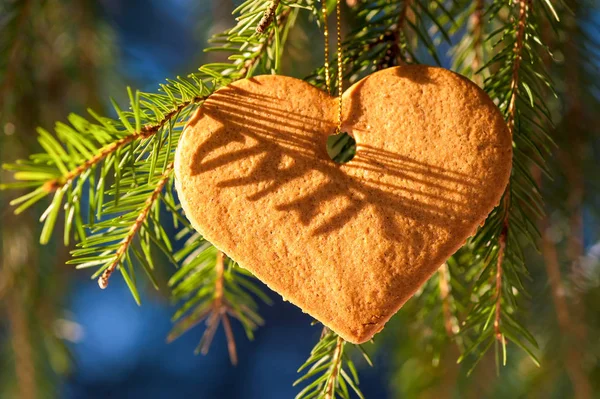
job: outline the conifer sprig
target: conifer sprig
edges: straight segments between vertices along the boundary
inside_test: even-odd
[[[136,301],[140,302],[136,269],[139,264],[157,289],[153,251],[158,248],[176,266],[185,260],[186,266],[170,280],[176,302],[191,297],[176,314],[175,319],[181,318],[187,310],[193,313],[175,326],[171,339],[189,328],[190,319],[198,323],[207,292],[213,292],[209,325],[199,351],[206,351],[219,322],[223,321],[232,361],[237,360],[229,316],[241,321],[250,339],[255,328],[262,323],[254,300],[247,290],[268,303],[268,298],[249,280],[250,275],[228,261],[219,262],[217,257],[208,257],[213,266],[206,268],[214,278],[200,278],[196,268],[207,259],[203,253],[213,253],[215,249],[199,237],[192,238],[204,250],[197,253],[198,259],[187,259],[185,251],[196,247],[193,243],[180,252],[175,252],[164,225],[164,212],[171,214],[175,227],[182,226],[181,237],[191,229],[176,201],[173,186],[173,155],[183,128],[192,111],[217,89],[234,80],[260,73],[275,73],[279,68],[281,51],[300,8],[307,8],[302,3],[281,5],[274,11],[273,22],[261,36],[255,33],[256,24],[268,3],[260,0],[247,0],[234,11],[238,14],[236,26],[213,39],[216,46],[206,51],[228,51],[230,62],[207,64],[185,78],[179,77],[161,85],[159,93],[128,92],[130,100],[128,110],[124,110],[112,101],[117,118],[106,118],[90,110],[92,121],[76,115],[69,115],[70,125],[57,123],[54,135],[40,128],[39,140],[44,152],[4,168],[14,171],[15,182],[4,184],[0,188],[34,188],[31,192],[13,201],[20,213],[49,195],[54,197],[42,217],[44,226],[40,240],[43,244],[49,241],[60,213],[65,212],[64,241],[68,243],[73,231],[79,243],[70,262],[80,268],[95,267],[100,286],[105,287],[111,274],[116,270],[120,271]]]
[[[354,363],[347,352],[348,344],[343,339],[333,332],[325,328],[319,341],[315,346],[306,362],[299,368],[298,372],[304,372],[304,375],[294,382],[294,386],[301,383],[308,384],[297,395],[294,399],[309,399],[316,398],[331,399],[340,398],[349,399],[352,391],[358,398],[365,399],[358,386],[359,382],[358,375]],[[360,346],[356,345],[364,357],[368,364],[372,365],[370,358]]]
[[[102,117],[90,110],[95,123],[75,114],[69,116],[70,125],[58,122],[53,135],[40,127],[38,140],[45,152],[32,155],[29,160],[19,161],[15,164],[4,165],[5,169],[14,171],[15,183],[3,184],[0,188],[16,188],[33,187],[33,191],[12,201],[12,205],[18,205],[15,212],[20,213],[49,195],[53,195],[53,199],[41,218],[44,224],[40,240],[43,244],[49,241],[60,211],[64,209],[69,216],[65,231],[74,226],[79,241],[85,241],[85,224],[91,224],[102,216],[102,208],[93,209],[93,197],[102,205],[107,179],[114,178],[118,184],[118,177],[127,170],[136,158],[146,157],[151,153],[154,158],[160,153],[160,147],[147,145],[156,135],[161,137],[153,143],[169,141],[173,118],[188,114],[188,107],[202,101],[212,91],[211,82],[204,83],[197,74],[187,79],[180,78],[162,86],[163,94],[133,93],[129,91],[131,112],[124,112],[114,103],[118,119]],[[89,209],[82,209],[80,203],[84,189],[89,190],[90,204]],[[69,242],[69,234],[65,234],[65,243]],[[92,180],[98,185],[90,185]],[[87,223],[83,222],[87,215]]]
[[[40,241],[48,242],[61,212],[65,217],[65,244],[74,232],[80,247],[73,252],[78,267],[96,267],[101,286],[105,286],[110,274],[119,269],[138,303],[136,268],[139,264],[156,286],[152,251],[159,248],[175,265],[185,265],[170,279],[174,300],[184,303],[173,318],[178,322],[168,339],[173,339],[205,319],[208,325],[198,350],[205,353],[221,321],[225,329],[232,363],[237,357],[229,318],[240,320],[250,338],[261,321],[254,296],[268,300],[240,268],[197,235],[188,236],[191,230],[176,201],[173,191],[172,157],[181,131],[190,113],[218,88],[234,80],[260,73],[278,73],[284,44],[299,8],[318,7],[316,0],[296,3],[247,0],[234,11],[239,15],[236,26],[213,39],[215,46],[206,50],[230,52],[229,62],[207,64],[187,77],[168,81],[158,93],[129,93],[128,111],[113,103],[117,118],[107,118],[90,111],[92,121],[73,114],[69,118],[70,125],[58,123],[54,135],[41,129],[39,139],[43,152],[5,168],[14,171],[15,182],[1,186],[33,190],[14,201],[19,213],[49,196],[54,196],[42,217],[44,225]],[[527,276],[519,239],[536,240],[535,220],[542,214],[541,198],[529,171],[532,164],[546,170],[544,161],[550,146],[545,127],[551,124],[548,110],[541,97],[553,90],[540,58],[545,50],[539,32],[539,18],[556,15],[549,0],[536,4],[528,0],[495,0],[484,13],[482,2],[403,0],[362,0],[356,10],[360,28],[351,32],[344,43],[346,77],[352,82],[372,72],[390,66],[427,60],[441,63],[436,48],[441,41],[451,43],[451,35],[469,25],[454,53],[455,68],[471,76],[479,69],[485,79],[484,86],[506,117],[514,142],[514,167],[510,182],[501,204],[465,248],[480,274],[470,295],[472,308],[467,311],[454,295],[462,292],[462,281],[456,277],[451,257],[447,274],[443,271],[427,284],[418,299],[424,303],[420,316],[424,320],[436,313],[441,316],[435,328],[446,336],[460,329],[459,339],[467,348],[462,358],[473,358],[473,366],[493,343],[504,352],[507,339],[530,352],[536,341],[516,317],[520,297],[527,294],[522,279]],[[347,345],[333,333],[327,332],[316,346],[304,367],[308,371],[297,383],[315,378],[298,397],[349,397],[350,387],[361,397],[354,367],[344,352]],[[176,253],[163,225],[164,213],[171,215],[175,225],[183,227],[178,237],[189,237],[183,250]],[[484,42],[483,19],[500,27]],[[268,8],[273,20],[257,35],[256,28]],[[324,74],[321,70],[310,80],[320,86]],[[460,314],[467,315],[464,324],[456,324]],[[453,11],[464,10],[457,18]],[[486,63],[487,54],[496,54]]]
[[[98,282],[101,288],[106,288],[111,275],[117,269],[121,272],[136,301],[140,304],[135,267],[139,263],[155,288],[159,288],[156,280],[152,249],[159,248],[171,260],[172,245],[163,225],[161,214],[161,203],[172,205],[173,197],[173,154],[164,152],[154,162],[144,159],[140,160],[118,177],[120,181],[105,193],[113,199],[101,205],[103,218],[90,227],[86,240],[78,244],[78,248],[72,252],[73,258],[68,263],[77,265],[77,268],[98,268],[92,278],[100,277]],[[156,167],[157,163],[166,167]]]
[[[160,177],[156,182],[154,188],[144,202],[143,207],[134,209],[133,214],[137,214],[135,221],[129,228],[129,230],[119,244],[114,257],[103,272],[98,281],[100,288],[105,289],[108,285],[108,281],[111,275],[127,253],[132,244],[134,238],[147,221],[153,207],[157,202],[166,184],[170,178],[173,167],[173,162],[170,162]]]
[[[454,21],[445,3],[441,1],[405,0],[391,2],[386,0],[362,0],[356,7],[357,28],[349,33],[343,43],[344,65],[344,78],[353,83],[371,73],[388,67],[431,60],[437,64],[441,63],[436,46],[441,40],[450,43],[450,30],[454,25]],[[306,79],[317,87],[325,87],[325,70],[321,67]],[[330,63],[330,75],[335,77],[334,64]],[[331,84],[337,86],[335,80]],[[314,13],[320,12],[315,8]]]
[[[197,353],[206,354],[218,327],[222,322],[226,335],[231,362],[235,365],[237,361],[236,345],[230,323],[230,317],[240,321],[249,339],[253,339],[254,330],[264,323],[258,312],[258,306],[255,297],[270,305],[271,301],[252,280],[252,276],[203,239],[195,232],[186,241],[184,248],[174,255],[175,260],[183,264],[182,268],[175,273],[169,281],[173,294],[173,300],[184,303],[173,317],[176,324],[168,338],[169,342],[175,339],[196,325],[206,320],[206,328],[201,341],[196,350]]]
[[[117,119],[107,118],[90,111],[93,122],[74,114],[69,117],[70,125],[57,123],[54,135],[40,128],[39,140],[44,152],[4,168],[14,171],[15,182],[4,184],[0,188],[17,188],[30,187],[34,190],[13,201],[18,214],[49,195],[54,195],[51,203],[42,216],[44,226],[40,239],[42,243],[48,243],[61,210],[65,212],[65,243],[68,243],[72,230],[85,247],[74,252],[75,256],[84,256],[85,262],[74,261],[82,265],[102,264],[108,274],[115,267],[109,263],[99,263],[110,256],[102,251],[106,243],[122,241],[125,219],[121,216],[119,226],[106,226],[110,222],[98,223],[105,217],[112,217],[124,211],[140,210],[131,204],[143,197],[139,191],[138,169],[151,165],[145,172],[149,184],[155,177],[156,168],[166,169],[168,159],[176,147],[179,134],[193,107],[201,103],[217,88],[233,80],[247,76],[257,71],[272,72],[277,69],[279,50],[295,17],[297,7],[284,7],[273,26],[269,27],[265,36],[257,36],[253,29],[258,21],[255,16],[264,11],[265,3],[257,0],[248,0],[237,9],[240,15],[236,26],[214,40],[221,46],[209,49],[231,52],[230,63],[217,63],[205,65],[197,73],[162,84],[159,93],[128,92],[130,100],[129,110],[123,110],[113,101]],[[89,199],[89,207],[82,207],[81,201],[85,191]],[[130,221],[138,228],[130,227],[133,234],[141,231],[135,218]],[[117,261],[127,259],[124,252],[115,252]],[[108,191],[113,200],[107,208],[105,196]],[[154,242],[165,241],[159,235],[150,235]],[[155,198],[157,203],[161,200],[160,196]]]
[[[552,125],[549,111],[542,100],[544,94],[553,93],[551,82],[545,70],[541,56],[547,49],[542,43],[539,31],[538,13],[553,14],[549,9],[537,10],[529,0],[494,2],[487,11],[488,16],[503,25],[487,40],[496,40],[495,47],[498,53],[483,67],[493,72],[484,80],[484,88],[496,102],[505,116],[513,141],[513,169],[509,184],[498,207],[491,213],[485,224],[471,241],[471,248],[482,271],[473,288],[475,301],[462,329],[476,336],[460,360],[472,355],[474,366],[492,344],[496,343],[496,357],[498,365],[506,363],[506,345],[507,339],[524,349],[537,364],[537,360],[532,350],[537,344],[533,336],[519,320],[517,314],[520,298],[527,295],[523,279],[529,275],[525,264],[521,240],[535,246],[539,235],[535,223],[543,214],[543,207],[539,189],[531,175],[531,165],[546,171],[545,159],[548,155],[552,142],[546,132]],[[538,7],[551,7],[546,3],[540,3]]]
[[[464,347],[463,337],[460,333],[460,321],[465,311],[464,304],[466,300],[468,289],[466,285],[465,270],[455,259],[456,256],[450,258],[423,286],[415,295],[415,303],[411,304],[410,309],[414,309],[416,328],[423,333],[419,334],[420,344],[424,351],[431,355],[433,364],[438,364],[445,348],[451,343],[456,345],[461,351]]]
[[[452,57],[452,69],[457,72],[475,81],[478,85],[482,85],[484,79],[487,75],[488,69],[482,68],[487,57],[488,44],[484,43],[485,35],[487,32],[486,25],[487,20],[485,16],[485,5],[483,0],[469,1],[460,0],[455,2],[452,10],[456,23],[451,31],[454,35],[459,35],[459,39],[457,44],[452,47],[450,54]],[[460,31],[466,27],[466,31]]]

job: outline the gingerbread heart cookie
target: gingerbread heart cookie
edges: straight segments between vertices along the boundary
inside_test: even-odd
[[[346,164],[333,163],[326,151],[327,138],[334,133],[337,114],[337,100],[303,81],[283,76],[260,76],[236,82],[214,93],[190,120],[178,145],[175,164],[177,190],[185,213],[195,228],[207,239],[274,290],[350,342],[361,343],[369,340],[436,270],[471,236],[500,199],[510,174],[512,153],[511,138],[502,116],[488,96],[472,82],[448,70],[422,66],[403,66],[380,71],[351,86],[343,95],[343,129],[356,138],[356,156]]]

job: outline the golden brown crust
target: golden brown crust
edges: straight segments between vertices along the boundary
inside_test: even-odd
[[[437,269],[475,230],[499,201],[509,177],[512,156],[511,139],[501,114],[485,93],[468,80],[444,69],[420,66],[403,66],[378,72],[357,83],[344,93],[344,128],[358,141],[355,159],[341,166],[330,160],[326,151],[326,138],[335,131],[336,100],[301,80],[280,76],[264,76],[238,81],[212,95],[189,123],[179,143],[176,156],[177,189],[187,217],[202,235],[273,289],[352,343],[368,341]]]

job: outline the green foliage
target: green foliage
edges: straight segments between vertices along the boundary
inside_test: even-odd
[[[18,214],[49,195],[53,199],[42,216],[44,227],[40,239],[41,243],[48,243],[61,210],[66,214],[64,241],[69,244],[70,231],[74,231],[83,248],[74,252],[75,257],[84,257],[85,261],[75,260],[85,266],[100,265],[99,271],[108,266],[115,256],[103,252],[103,245],[111,242],[114,252],[127,236],[127,224],[135,222],[135,214],[143,207],[160,175],[167,169],[182,129],[192,110],[216,89],[235,79],[262,72],[273,72],[280,56],[278,49],[285,40],[289,27],[295,18],[296,10],[288,8],[280,12],[279,20],[262,36],[255,35],[254,26],[266,6],[263,1],[246,1],[237,10],[240,14],[237,26],[214,39],[220,45],[207,51],[229,51],[231,63],[215,63],[202,66],[198,72],[161,84],[159,93],[129,92],[130,103],[126,111],[112,101],[117,118],[103,117],[90,110],[92,121],[76,115],[69,116],[70,125],[58,122],[53,135],[43,129],[39,129],[39,142],[45,152],[3,167],[14,172],[15,183],[2,184],[1,188],[33,188],[29,193],[12,201]],[[152,241],[169,249],[170,245],[162,228],[139,229],[148,236],[144,242]],[[85,190],[90,198],[89,207],[81,210],[81,197]],[[158,205],[161,198],[174,198],[170,183],[168,193],[154,198]],[[157,204],[148,215],[155,214],[156,226],[160,225]],[[112,221],[101,221],[125,212],[129,214]],[[177,212],[171,205],[167,210]]]
[[[435,275],[430,278],[416,294],[411,307],[414,311],[416,318],[414,327],[420,331],[420,346],[427,354],[433,364],[438,365],[443,354],[442,351],[449,345],[457,345],[459,349],[464,350],[463,338],[460,334],[460,319],[465,313],[464,303],[469,301],[467,297],[469,292],[467,284],[467,272],[455,258],[460,257],[460,253],[448,259],[448,260]]]
[[[342,398],[350,398],[352,392],[360,398],[365,399],[358,386],[359,380],[355,365],[347,353],[347,343],[335,333],[325,329],[320,340],[315,346],[306,362],[299,368],[298,372],[304,372],[304,375],[294,382],[294,386],[301,383],[308,384],[297,394],[296,399],[325,398],[329,399]],[[356,346],[361,352],[368,363],[372,365],[371,360],[361,346]]]
[[[40,240],[43,244],[49,242],[60,215],[64,215],[64,241],[67,246],[73,234],[78,243],[70,262],[80,268],[96,268],[93,278],[99,277],[100,287],[105,287],[112,272],[119,270],[136,301],[140,302],[136,268],[141,267],[153,285],[158,289],[153,258],[155,249],[159,249],[177,267],[183,259],[174,249],[165,228],[165,214],[169,215],[176,228],[182,227],[186,233],[189,227],[175,198],[173,187],[173,157],[179,137],[192,111],[215,90],[234,80],[260,73],[275,73],[279,67],[282,48],[302,4],[279,5],[276,20],[260,36],[255,31],[256,25],[268,4],[258,0],[247,0],[235,10],[238,15],[236,26],[212,39],[216,46],[206,50],[228,52],[230,62],[203,65],[198,72],[165,82],[156,93],[128,91],[130,101],[126,110],[113,101],[116,118],[103,117],[90,109],[91,120],[74,114],[69,116],[69,124],[57,122],[54,135],[40,128],[38,139],[43,152],[4,167],[13,172],[15,182],[1,184],[2,189],[29,188],[30,192],[12,201],[18,214],[47,197],[51,197],[50,204],[42,215],[43,227]],[[254,302],[241,287],[267,300],[257,287],[248,281],[241,269],[231,266],[225,275],[225,282],[228,304],[251,338],[253,328],[261,323]],[[195,277],[195,261],[188,261],[184,274],[176,274],[185,280],[175,288],[174,297],[179,300],[195,291],[204,292],[206,280]],[[194,301],[184,303],[186,311]],[[84,197],[90,199],[86,205],[81,201]]]
[[[530,171],[535,167],[548,174],[544,159],[549,156],[552,142],[547,133],[552,124],[550,113],[543,99],[548,92],[552,92],[551,80],[546,72],[542,58],[547,50],[542,43],[539,29],[540,7],[533,9],[529,3],[515,3],[507,1],[493,3],[487,11],[488,17],[502,23],[501,27],[486,38],[494,43],[495,55],[483,68],[493,71],[485,80],[484,87],[492,99],[496,100],[501,111],[505,116],[513,138],[513,170],[508,187],[499,206],[489,216],[486,222],[469,244],[482,271],[473,288],[475,300],[466,320],[464,330],[476,336],[460,359],[473,354],[473,365],[479,361],[488,348],[495,343],[497,364],[506,364],[506,341],[510,340],[527,352],[537,364],[537,360],[532,350],[537,347],[536,340],[517,318],[520,298],[528,295],[523,280],[529,276],[524,257],[522,240],[535,247],[539,234],[535,221],[543,217],[543,205],[538,186]]]
[[[185,244],[182,249],[174,254],[174,260],[183,265],[169,280],[169,286],[172,287],[173,300],[183,303],[172,319],[176,324],[169,336],[169,340],[175,339],[207,318],[207,327],[196,352],[207,352],[219,322],[223,318],[224,329],[228,329],[228,339],[232,340],[227,317],[231,316],[241,323],[249,340],[254,339],[254,330],[263,324],[263,320],[258,313],[258,304],[254,298],[257,297],[267,304],[271,304],[271,301],[252,280],[253,276],[230,259],[219,260],[219,251],[196,233],[188,234],[192,229],[186,228],[181,231],[180,235],[186,236]],[[235,364],[236,356],[232,355],[232,360]],[[222,270],[218,269],[221,261]]]
[[[431,60],[440,66],[441,62],[436,47],[441,40],[450,45],[449,31],[455,22],[443,1],[426,1],[416,0],[391,2],[386,0],[360,0],[355,17],[357,27],[348,34],[342,45],[345,65],[344,78],[353,83],[371,73],[388,67],[411,63],[417,63]],[[320,69],[306,79],[319,87],[324,87],[324,68]],[[335,64],[331,63],[330,75],[335,76]],[[336,82],[332,80],[332,86],[336,88]]]
[[[18,214],[50,196],[49,205],[41,217],[43,224],[40,242],[48,243],[58,222],[64,223],[63,240],[67,246],[74,236],[77,246],[70,262],[80,268],[93,268],[103,287],[114,270],[119,270],[139,304],[138,269],[142,269],[154,286],[158,288],[154,258],[157,249],[179,269],[169,281],[174,302],[182,304],[172,319],[177,323],[168,339],[173,339],[204,320],[208,324],[197,351],[205,352],[221,322],[230,342],[230,354],[235,360],[235,345],[230,335],[229,316],[240,321],[249,339],[261,323],[256,298],[270,302],[246,272],[195,233],[183,215],[173,188],[173,155],[186,121],[197,107],[217,89],[237,79],[264,73],[281,73],[285,45],[300,9],[309,9],[320,24],[321,1],[279,2],[273,20],[260,35],[255,30],[271,1],[247,0],[236,9],[237,21],[234,27],[214,37],[206,51],[228,53],[228,62],[205,64],[196,73],[165,82],[157,93],[127,91],[130,100],[125,109],[113,102],[115,118],[104,117],[90,110],[90,119],[71,114],[67,123],[57,123],[53,133],[40,129],[38,139],[43,152],[4,167],[14,173],[14,181],[0,187],[31,190],[12,202]],[[510,340],[536,360],[537,341],[521,321],[519,311],[527,291],[528,269],[525,264],[523,248],[538,241],[537,221],[544,215],[540,192],[532,167],[550,175],[546,162],[553,144],[548,134],[552,126],[547,98],[554,90],[546,66],[551,56],[540,32],[542,27],[557,29],[556,14],[550,2],[481,1],[361,0],[353,9],[352,26],[343,44],[345,78],[352,83],[375,71],[395,65],[420,62],[441,64],[439,48],[449,47],[453,69],[479,81],[504,114],[513,137],[513,172],[503,200],[472,239],[422,288],[406,311],[424,332],[415,337],[436,366],[448,345],[455,345],[471,371],[495,343],[497,364],[506,363],[506,342]],[[299,371],[306,373],[296,383],[307,383],[297,398],[350,397],[352,392],[361,397],[355,367],[346,353],[347,344],[333,332],[326,332]],[[345,160],[355,151],[348,138],[335,144],[337,160]],[[306,79],[319,87],[325,86],[323,67]],[[175,241],[170,240],[167,225],[171,224],[179,231]],[[585,67],[591,69],[597,57],[591,52]],[[330,75],[335,77],[336,65],[332,61]],[[6,21],[10,24],[15,14],[8,13]],[[585,46],[597,48],[595,42],[587,41]],[[597,90],[597,82],[591,79],[591,87]],[[330,12],[336,2],[328,1]],[[176,249],[184,241],[183,250]]]
[[[12,201],[11,205],[18,205],[15,212],[20,213],[47,196],[53,196],[51,203],[41,218],[45,225],[39,241],[47,244],[56,223],[58,214],[63,208],[69,216],[64,228],[68,232],[74,225],[78,240],[85,241],[84,214],[89,225],[102,217],[105,192],[110,178],[115,180],[115,194],[120,195],[120,177],[139,160],[148,158],[154,160],[160,156],[161,151],[174,150],[170,132],[176,128],[181,129],[184,118],[188,115],[192,105],[200,101],[214,89],[208,77],[204,77],[206,83],[201,80],[197,73],[186,79],[180,78],[161,86],[162,94],[130,92],[130,111],[123,111],[118,105],[114,104],[118,119],[103,117],[90,110],[93,122],[72,113],[69,118],[70,125],[60,122],[56,124],[54,136],[40,127],[38,141],[45,152],[32,155],[29,160],[20,161],[15,164],[4,165],[5,169],[13,171],[16,182],[4,184],[1,188],[34,188],[29,193]],[[81,194],[86,188],[89,192],[90,209],[80,209]],[[65,242],[69,243],[69,234],[65,233]]]
[[[452,69],[457,72],[472,79],[476,79],[476,74],[488,76],[488,72],[486,68],[480,69],[484,60],[488,59],[489,55],[490,46],[484,45],[484,41],[488,34],[492,21],[484,16],[485,10],[483,1],[471,1],[462,0],[454,2],[452,12],[455,23],[453,27],[450,31],[453,37],[458,37],[457,43],[451,49],[450,54],[452,57]]]

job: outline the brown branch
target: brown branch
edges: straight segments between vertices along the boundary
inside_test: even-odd
[[[519,14],[518,25],[514,48],[515,59],[514,59],[511,83],[511,96],[508,108],[508,118],[507,122],[511,135],[513,134],[516,111],[516,101],[518,93],[519,77],[519,71],[522,58],[522,53],[524,42],[525,29],[527,21],[529,4],[530,0],[516,0],[516,3],[519,7]]]
[[[442,307],[444,318],[444,324],[446,332],[449,338],[454,338],[454,327],[453,318],[450,306],[450,300],[449,296],[450,292],[450,287],[448,282],[449,278],[448,266],[445,262],[438,271],[439,285],[440,296],[442,303]]]
[[[335,395],[335,384],[339,373],[341,368],[342,357],[343,353],[344,341],[341,337],[338,337],[332,360],[331,373],[326,385],[324,393],[324,399],[334,399]]]
[[[224,278],[224,263],[225,261],[223,252],[219,251],[217,255],[215,267],[216,274],[215,289],[215,301],[216,307],[221,307],[223,301],[224,293],[223,276]]]
[[[528,9],[531,5],[528,0],[516,0],[519,10],[518,26],[514,48],[515,59],[514,59],[510,89],[511,89],[511,95],[508,110],[507,125],[512,138],[514,131],[514,125],[516,114],[516,99],[518,94],[519,76],[519,70],[522,58],[522,53],[524,42],[525,29],[528,16]],[[494,326],[496,338],[503,342],[503,336],[500,329],[501,313],[502,270],[507,239],[509,228],[511,195],[510,194],[510,181],[505,190],[502,203],[504,210],[504,216],[502,230],[499,239],[499,245],[495,283],[497,293]]]
[[[410,7],[412,0],[405,0],[400,12],[397,25],[396,28],[397,38],[401,35],[404,24],[406,20],[408,8]]]
[[[472,76],[480,86],[484,82],[481,76],[474,74],[479,70],[483,63],[483,45],[483,24],[484,4],[484,0],[477,0],[474,11],[470,18],[471,19],[473,40],[474,56],[471,64]]]
[[[47,182],[43,186],[47,192],[55,191],[65,185],[69,184],[76,178],[89,169],[103,160],[112,153],[136,140],[150,137],[159,131],[176,115],[189,105],[197,103],[206,99],[206,95],[199,97],[195,97],[178,105],[175,109],[168,113],[156,124],[143,127],[140,131],[124,137],[119,140],[105,146],[93,157],[69,172],[65,175]]]
[[[216,278],[215,279],[215,291],[209,317],[207,323],[207,327],[203,335],[201,349],[201,353],[205,355],[208,353],[214,336],[219,325],[222,321],[227,341],[227,347],[231,363],[235,366],[238,362],[237,350],[235,340],[228,315],[230,313],[235,314],[225,299],[224,281],[225,263],[226,256],[223,252],[219,251],[216,258],[215,267]]]
[[[571,317],[565,294],[565,289],[562,280],[558,255],[555,245],[548,235],[549,221],[546,217],[542,225],[542,244],[541,248],[544,259],[550,285],[552,298],[554,303],[558,325],[563,337],[570,338],[576,338],[578,334],[576,332],[577,324]],[[563,351],[565,358],[565,367],[573,386],[575,393],[575,397],[579,399],[586,399],[591,398],[593,391],[588,378],[583,368],[583,357],[580,348],[568,346],[567,348],[563,347]]]
[[[503,269],[502,266],[503,263],[506,245],[507,231],[507,226],[505,225],[499,239],[499,246],[495,279],[496,299],[495,309],[494,330],[496,339],[503,343],[504,338],[502,333],[500,324],[501,324],[502,284]]]
[[[215,297],[213,305],[213,314],[218,315],[222,320],[226,336],[228,351],[231,363],[235,366],[238,362],[236,346],[235,340],[230,323],[229,318],[227,314],[230,308],[225,300],[224,283],[225,260],[226,256],[223,252],[219,251],[217,255],[215,270],[216,270],[215,293]]]
[[[173,169],[173,163],[170,163],[165,170],[162,175],[151,195],[146,199],[144,208],[140,212],[134,224],[130,228],[129,232],[121,242],[114,259],[107,269],[106,268],[98,280],[99,287],[103,289],[107,288],[109,279],[120,263],[122,258],[129,248],[134,238],[143,225],[152,207],[162,191],[170,176]]]
[[[568,108],[566,115],[569,139],[572,150],[568,152],[559,148],[558,158],[563,166],[569,185],[569,194],[567,198],[567,209],[570,215],[569,222],[569,232],[567,244],[567,251],[571,264],[570,277],[576,288],[581,289],[581,284],[585,279],[582,272],[580,260],[584,253],[583,240],[583,226],[582,205],[585,193],[585,187],[584,176],[582,172],[582,159],[584,159],[584,140],[581,132],[588,127],[589,118],[582,103],[581,81],[578,66],[565,69],[565,95]],[[577,65],[580,59],[580,49],[576,42],[570,40],[565,43],[565,56],[573,66]],[[578,302],[580,298],[576,289],[573,301]]]
[[[220,323],[220,319],[219,314],[213,311],[208,318],[207,323],[206,321],[207,326],[205,331],[202,337],[200,346],[201,350],[200,352],[204,355],[208,353],[217,329]]]
[[[227,313],[222,313],[223,324],[226,336],[227,342],[227,346],[230,359],[231,362],[234,366],[238,364],[237,350],[235,340]]]
[[[407,13],[412,1],[413,0],[405,0],[400,11],[397,24],[394,33],[394,47],[400,49],[401,45],[400,40],[403,35],[403,31],[404,27],[407,17]],[[397,65],[401,65],[405,63],[402,57],[402,52],[403,51],[399,50],[396,56]]]
[[[408,9],[412,1],[413,0],[406,0],[402,5],[398,16],[398,20],[396,24],[392,25],[375,40],[367,46],[369,51],[370,50],[382,44],[386,44],[388,47],[383,56],[376,64],[375,70],[379,71],[395,65],[401,65],[406,63],[403,57],[402,44],[402,39],[404,35],[403,31],[407,17]]]
[[[582,205],[584,193],[584,183],[581,170],[580,165],[576,165],[578,156],[582,157],[581,150],[581,146],[577,137],[573,138],[574,155],[570,165],[564,165],[565,171],[571,184],[567,201],[567,205],[571,216],[569,218],[569,233],[567,245],[567,250],[571,264],[571,279],[576,287],[581,289],[582,283],[585,279],[581,266],[581,258],[584,254],[583,241],[583,224]]]
[[[178,337],[184,332],[206,319],[206,328],[203,334],[200,345],[200,353],[206,355],[209,351],[214,337],[219,325],[222,321],[226,336],[229,355],[232,364],[237,365],[238,359],[235,341],[228,314],[237,319],[243,320],[238,311],[229,306],[225,298],[224,276],[226,255],[219,251],[215,261],[215,278],[214,285],[215,289],[211,304],[209,308],[193,314],[185,319],[183,327],[169,334],[167,342],[171,342]]]

